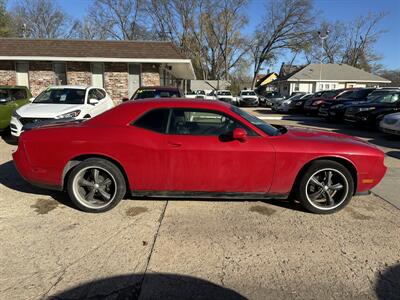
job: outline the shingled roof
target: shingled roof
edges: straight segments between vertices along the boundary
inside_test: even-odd
[[[321,64],[310,64],[293,73],[286,77],[285,80],[290,81],[319,81],[321,76],[321,81],[335,81],[342,82],[340,81],[353,82],[367,82],[386,83],[390,83],[390,81],[382,77],[348,65],[346,64],[322,64],[322,73],[321,70]]]
[[[51,39],[20,39],[6,38],[0,40],[0,57],[50,57],[87,58],[106,58],[129,59],[133,58],[142,59],[187,59],[180,52],[171,42],[155,41],[122,41],[100,40],[73,40]]]

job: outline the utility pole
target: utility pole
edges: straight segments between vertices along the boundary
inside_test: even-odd
[[[324,34],[319,31],[318,32],[318,37],[320,38],[321,42],[321,47],[320,64],[319,80],[319,84],[321,84],[322,76],[322,71],[323,65],[322,60],[324,48],[324,42],[326,38],[327,38],[329,34],[329,30],[326,30],[325,34]],[[323,90],[323,87],[320,89]]]

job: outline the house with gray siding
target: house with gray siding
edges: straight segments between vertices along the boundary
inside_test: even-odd
[[[269,83],[283,95],[288,96],[295,92],[313,93],[324,90],[373,86],[381,86],[379,85],[390,83],[391,81],[374,74],[365,71],[345,64],[310,64],[303,66],[297,66],[288,72],[283,70],[288,66],[282,65],[279,78]]]

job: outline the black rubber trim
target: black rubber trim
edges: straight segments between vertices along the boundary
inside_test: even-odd
[[[131,191],[131,196],[146,197],[175,197],[180,198],[184,197],[193,198],[224,198],[247,199],[287,199],[290,194],[279,194],[257,193],[230,192],[214,192],[192,191],[151,191],[145,190],[147,191]]]

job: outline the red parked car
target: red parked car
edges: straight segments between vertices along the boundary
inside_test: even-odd
[[[23,178],[35,185],[60,190],[66,190],[77,207],[88,212],[101,212],[111,209],[122,199],[127,191],[134,195],[146,196],[221,197],[276,199],[286,198],[293,193],[307,210],[317,213],[332,213],[346,206],[353,195],[366,193],[380,181],[385,174],[384,155],[379,149],[359,139],[337,133],[270,125],[234,106],[217,101],[167,99],[128,101],[92,119],[61,125],[51,125],[25,132],[20,138],[18,148],[13,155],[16,166]]]

